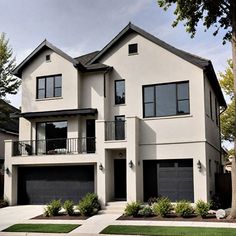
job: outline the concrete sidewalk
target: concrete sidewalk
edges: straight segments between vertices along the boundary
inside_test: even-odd
[[[99,214],[89,218],[86,220],[31,220],[30,218],[34,217],[43,213],[43,206],[16,206],[14,207],[9,207],[0,209],[0,230],[3,230],[11,225],[19,223],[46,224],[51,224],[49,223],[58,224],[80,224],[82,225],[68,234],[43,234],[49,236],[62,236],[67,235],[74,236],[72,235],[81,236],[93,236],[99,234],[103,229],[109,225],[133,225],[156,226],[174,226],[197,227],[206,227],[229,228],[236,228],[236,223],[210,222],[201,222],[171,221],[153,221],[131,220],[116,220],[121,214]],[[41,233],[14,233],[0,232],[0,236],[6,235],[21,236],[35,236],[44,235]]]

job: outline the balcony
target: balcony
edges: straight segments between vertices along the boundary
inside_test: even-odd
[[[124,120],[119,120],[115,121],[105,121],[105,141],[121,140],[125,140],[126,138],[126,121]]]
[[[39,155],[37,156],[46,155],[74,154],[91,153],[95,153],[96,150],[95,137],[84,137],[82,138],[72,138],[64,139],[64,138],[40,140],[17,141],[12,141],[12,156],[20,156]]]

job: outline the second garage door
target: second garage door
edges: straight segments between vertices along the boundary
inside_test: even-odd
[[[194,201],[193,186],[193,161],[191,158],[186,160],[168,160],[156,161],[152,160],[148,161],[144,161],[144,198],[146,201],[151,197],[166,197],[170,198],[173,202],[181,200],[188,200],[192,202]]]
[[[68,166],[46,167],[18,167],[18,204],[45,204],[49,202],[54,199],[61,199],[61,201],[72,200],[77,203],[86,193],[90,192],[94,192],[94,165],[83,165],[79,166]]]

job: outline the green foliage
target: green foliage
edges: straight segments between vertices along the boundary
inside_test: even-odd
[[[6,37],[5,33],[1,33],[3,34],[0,34],[0,98],[5,98],[6,94],[16,94],[18,88],[20,84],[20,80],[13,76],[12,72],[15,68],[15,58],[12,58],[13,54],[12,48],[9,45],[9,41]]]
[[[149,206],[150,206],[157,202],[158,200],[158,198],[156,197],[152,197],[148,199],[148,202]]]
[[[138,215],[139,211],[140,209],[141,211],[141,204],[138,202],[130,202],[132,203],[127,203],[125,210],[125,215],[130,216],[134,216],[134,217]]]
[[[152,216],[153,215],[153,211],[151,207],[148,205],[149,206],[145,206],[140,209],[138,213],[138,215],[146,217]]]
[[[99,202],[98,197],[95,193],[89,193],[83,198],[82,198],[77,207],[80,212],[81,215],[86,216],[91,216],[97,214],[98,212],[101,208],[101,206]]]
[[[9,203],[6,199],[0,199],[0,208],[6,207],[10,204]]]
[[[196,208],[195,210],[197,214],[198,215],[202,217],[203,218],[207,216],[208,212],[210,209],[210,204],[205,202],[201,200],[198,200],[196,204]]]
[[[232,34],[232,16],[233,6],[229,0],[216,0],[212,1],[204,0],[190,0],[186,1],[180,0],[157,0],[159,6],[166,10],[174,4],[176,8],[175,9],[174,13],[176,16],[176,18],[172,25],[173,27],[177,26],[179,22],[183,21],[187,32],[191,34],[191,37],[194,37],[196,33],[196,29],[199,23],[202,23],[206,30],[213,27],[214,29],[213,35],[215,36],[222,27],[226,32],[223,38],[223,43],[226,43],[226,41],[231,40]]]
[[[171,212],[172,208],[173,208],[171,202],[169,198],[165,197],[161,198],[159,198],[156,204],[155,202],[152,207],[153,209],[154,214],[158,215],[162,215],[160,216],[164,217]]]
[[[57,216],[62,207],[61,201],[59,200],[54,200],[52,201],[48,204],[44,210],[44,216],[48,216],[46,217],[53,216]]]
[[[228,141],[233,142],[235,138],[235,131],[234,133],[235,127],[235,108],[234,89],[234,84],[233,69],[233,65],[232,60],[228,60],[228,66],[224,72],[220,72],[220,74],[219,74],[221,78],[219,82],[225,94],[229,96],[230,100],[227,110],[222,113],[221,116],[221,129],[222,139]]]
[[[74,202],[70,200],[66,200],[63,205],[63,207],[68,215],[71,216],[74,214]]]
[[[175,207],[175,211],[177,215],[178,216],[183,217],[187,217],[191,216],[194,212],[194,211],[193,207],[192,207],[190,202],[184,200],[177,202],[177,203]]]

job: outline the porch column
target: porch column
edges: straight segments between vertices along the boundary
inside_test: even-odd
[[[106,155],[105,151],[104,142],[105,138],[104,125],[104,121],[102,120],[96,120],[96,152],[98,157],[97,164],[97,192],[99,199],[103,205],[105,205],[107,200],[106,199],[106,178],[105,173],[106,175],[106,170],[105,155]],[[100,168],[100,164],[102,168],[101,170]]]
[[[12,160],[11,162],[12,154],[12,140],[6,140],[5,143],[5,154],[4,173],[4,199],[6,199],[9,203],[11,205],[16,205],[17,203],[17,168],[16,166],[12,166]]]
[[[140,168],[139,153],[139,119],[136,117],[128,117],[126,118],[127,122],[126,126],[127,148],[126,160],[127,168],[127,200],[128,202],[133,201],[142,200],[142,198],[140,194],[142,187],[142,181],[140,181],[141,167]]]

